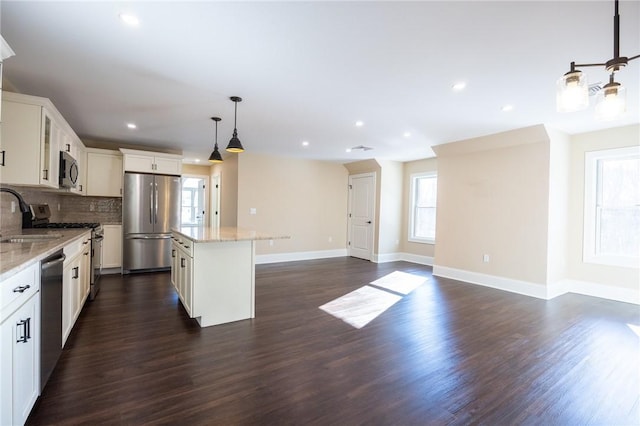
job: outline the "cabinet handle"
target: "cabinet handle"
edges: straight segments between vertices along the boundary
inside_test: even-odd
[[[25,285],[27,286],[19,286],[13,289],[13,292],[23,293],[25,291],[30,288],[30,285]]]
[[[43,179],[45,180],[49,180],[48,175],[48,169],[44,169],[43,172],[43,176],[44,174]]]
[[[30,327],[30,319],[32,318],[28,318],[25,320],[20,320],[16,325],[16,334],[20,333],[17,328],[22,327],[22,331],[20,334],[20,337],[15,341],[18,343],[27,343],[27,341],[31,338]]]
[[[66,144],[66,152],[70,152],[70,144]]]
[[[181,267],[184,268],[185,266],[185,258],[181,258]]]
[[[79,191],[82,192],[83,192],[83,185],[81,184],[78,186],[80,187]]]
[[[2,156],[1,163],[0,161],[0,166],[5,166],[5,158],[6,152],[7,151],[4,150],[0,151]]]
[[[84,254],[86,257],[89,253],[90,252],[85,252]]]
[[[174,249],[172,249],[172,258],[175,258],[176,256],[176,250]]]
[[[79,267],[75,267],[72,269],[74,272],[74,276],[72,276],[73,279],[77,279],[79,276]]]

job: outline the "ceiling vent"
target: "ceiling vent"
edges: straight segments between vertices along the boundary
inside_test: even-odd
[[[603,88],[603,84],[602,82],[599,82],[591,84],[588,87],[589,96],[594,96]]]
[[[362,146],[364,145],[361,145],[353,147],[352,146],[351,150],[359,150],[366,151],[373,150],[373,148],[372,147]]]

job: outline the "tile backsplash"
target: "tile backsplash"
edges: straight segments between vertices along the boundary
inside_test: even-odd
[[[19,192],[28,204],[49,204],[51,211],[50,222],[87,222],[114,223],[121,223],[122,217],[122,199],[118,197],[85,197],[63,193],[23,187],[7,186]],[[5,234],[17,232],[21,229],[22,216],[19,210],[17,200],[12,194],[1,192],[0,197],[0,233]],[[11,204],[13,200],[16,205],[15,213],[11,213]]]

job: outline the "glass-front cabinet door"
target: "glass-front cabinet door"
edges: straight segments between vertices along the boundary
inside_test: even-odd
[[[41,163],[40,178],[40,184],[58,188],[58,183],[59,157],[58,140],[60,131],[59,127],[51,117],[48,111],[42,108],[42,129],[41,152],[40,165]]]

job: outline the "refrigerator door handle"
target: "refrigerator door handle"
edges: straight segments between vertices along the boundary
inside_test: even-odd
[[[153,183],[150,183],[150,185],[151,189],[149,193],[150,201],[149,208],[150,206],[149,216],[149,220],[152,225],[154,222],[154,198]]]
[[[170,239],[172,235],[147,235],[143,236],[125,236],[125,239],[136,240],[147,240],[166,239]]]
[[[158,212],[158,186],[157,181],[155,184],[154,182],[155,188],[155,207],[154,220],[154,224],[157,224]]]

